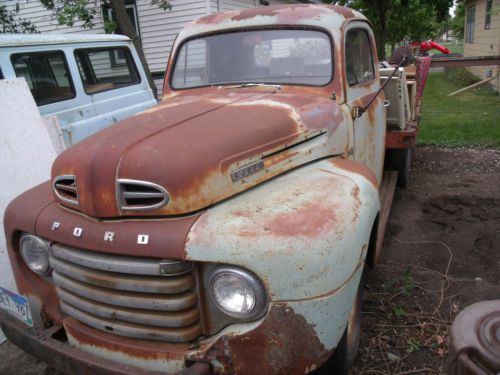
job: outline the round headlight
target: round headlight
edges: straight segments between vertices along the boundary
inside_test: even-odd
[[[35,272],[42,275],[46,275],[50,274],[51,270],[49,259],[50,247],[48,242],[41,238],[30,234],[23,234],[20,239],[20,253],[23,260],[30,269]]]
[[[226,313],[240,315],[246,315],[251,312],[255,305],[255,293],[249,283],[242,276],[229,272],[219,273],[213,280],[212,285],[212,294],[218,306]]]
[[[217,308],[227,315],[237,318],[241,318],[246,320],[256,318],[263,314],[266,306],[266,293],[264,288],[256,276],[252,273],[238,267],[228,266],[219,266],[211,272],[209,285],[210,285],[209,295]]]

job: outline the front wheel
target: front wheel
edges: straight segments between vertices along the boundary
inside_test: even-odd
[[[386,150],[385,165],[385,169],[391,170],[395,170],[398,172],[398,176],[397,185],[402,188],[406,188],[409,182],[412,154],[412,148],[406,148],[404,149],[390,149]]]
[[[354,364],[358,352],[361,326],[361,312],[363,289],[362,279],[359,284],[356,296],[349,317],[349,321],[341,339],[338,344],[333,355],[323,367],[315,374],[322,375],[347,375]]]

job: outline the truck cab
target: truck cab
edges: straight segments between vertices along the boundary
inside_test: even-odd
[[[54,119],[62,131],[65,146],[69,146],[131,115],[149,108],[157,104],[149,85],[142,65],[130,39],[121,35],[90,35],[34,34],[30,35],[20,34],[2,34],[0,38],[0,79],[13,79],[20,76],[25,79],[42,116]]]
[[[83,140],[59,155],[52,166],[52,179],[20,196],[10,204],[5,215],[7,246],[17,284],[31,314],[33,329],[0,311],[0,324],[7,337],[19,346],[65,369],[142,373],[149,371],[192,374],[303,374],[319,370],[347,374],[358,349],[362,273],[377,251],[386,126],[384,94],[376,95],[381,87],[373,33],[367,18],[352,9],[323,5],[296,5],[267,7],[219,13],[195,20],[180,32],[172,49],[166,73],[162,103]]]

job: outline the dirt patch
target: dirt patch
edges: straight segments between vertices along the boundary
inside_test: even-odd
[[[366,275],[360,352],[352,374],[441,374],[445,366],[449,328],[456,314],[468,305],[481,300],[500,298],[500,154],[499,150],[445,149],[419,147],[415,150],[409,189],[397,191],[387,230],[382,258],[377,268]],[[55,374],[39,362],[15,348],[12,344],[6,343],[0,346],[0,374]]]
[[[407,189],[397,191],[387,230],[381,262],[376,269],[367,274],[363,308],[362,331],[360,350],[353,374],[440,374],[445,372],[450,326],[455,316],[466,306],[482,300],[500,298],[500,182],[500,150],[460,149],[442,149],[427,147],[420,147],[415,150],[410,185]]]

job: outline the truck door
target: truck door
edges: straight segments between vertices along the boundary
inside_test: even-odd
[[[368,24],[363,22],[351,22],[347,27],[344,36],[344,55],[345,63],[344,78],[347,104],[352,114],[355,107],[363,107],[380,87],[380,83],[377,65],[374,39],[373,34]],[[379,182],[381,182],[385,149],[385,132],[386,126],[385,109],[383,105],[384,97],[382,92],[363,115],[354,117],[354,160],[361,162],[369,167],[375,174]]]

